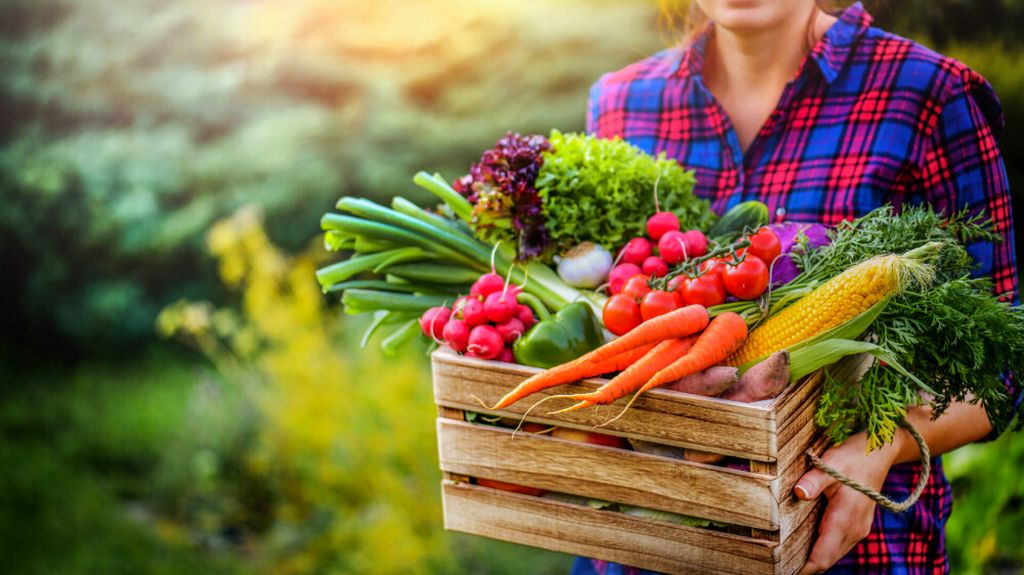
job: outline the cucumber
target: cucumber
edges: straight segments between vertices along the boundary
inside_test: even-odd
[[[769,223],[768,207],[763,203],[758,201],[747,201],[736,205],[725,213],[709,230],[707,236],[712,240],[720,244],[731,241],[743,233],[744,229],[754,230]]]

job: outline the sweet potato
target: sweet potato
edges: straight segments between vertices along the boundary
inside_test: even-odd
[[[672,383],[668,384],[663,388],[678,391],[712,397],[716,396],[731,388],[739,380],[737,367],[721,366],[714,366],[699,372],[682,378]]]
[[[724,399],[749,403],[775,397],[782,391],[789,382],[790,370],[790,359],[788,351],[783,350],[773,354],[766,359],[748,369],[734,386],[720,397]]]

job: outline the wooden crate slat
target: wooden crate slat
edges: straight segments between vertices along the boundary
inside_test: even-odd
[[[443,419],[438,419],[438,433],[441,469],[448,472],[527,485],[532,487],[667,511],[767,530],[777,530],[779,526],[772,486],[773,478],[769,476],[660,457],[637,452],[525,433],[514,435],[510,430]]]
[[[809,555],[812,540],[816,537],[818,521],[825,503],[818,499],[811,508],[811,512],[806,514],[800,524],[794,528],[785,540],[785,544],[780,546],[780,561],[777,571],[778,575],[794,575],[803,567]]]
[[[771,437],[775,429],[775,423],[768,408],[663,390],[653,390],[636,402],[625,416],[602,428],[601,432],[671,445],[768,462],[774,461],[777,455]],[[457,355],[447,350],[440,350],[433,355],[433,372],[435,399],[438,405],[510,417],[521,417],[536,401],[553,395],[593,391],[605,380],[590,380],[538,393],[503,410],[493,411],[484,409],[474,397],[491,405],[525,378],[539,371],[533,368],[478,360]],[[620,412],[624,403],[550,416],[544,414],[564,405],[553,399],[549,408],[542,406],[530,414],[529,420],[544,424],[588,430],[611,419]]]
[[[781,555],[776,544],[729,534],[660,522],[613,512],[599,510],[471,485],[446,483],[442,486],[447,529],[573,554],[602,559],[667,573],[722,575],[740,573],[755,575],[775,575]]]

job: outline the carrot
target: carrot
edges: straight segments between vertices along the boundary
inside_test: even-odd
[[[694,344],[698,336],[691,336],[683,338],[675,338],[663,341],[653,347],[650,351],[624,371],[598,389],[593,392],[564,396],[571,399],[580,400],[578,404],[552,413],[561,413],[596,404],[606,405],[630,393],[645,383],[649,378],[687,353]]]
[[[604,361],[579,365],[574,361],[557,366],[535,375],[522,382],[515,388],[509,392],[492,407],[485,406],[488,410],[502,409],[530,395],[555,386],[625,369],[641,358],[654,347],[653,343],[629,349],[605,359]]]
[[[740,347],[747,335],[747,325],[737,313],[725,312],[713,319],[706,330],[700,335],[688,353],[654,375],[636,394],[638,395],[652,388],[669,383],[718,364]]]
[[[650,319],[644,322],[626,334],[573,361],[572,363],[593,363],[602,361],[623,351],[643,345],[661,342],[668,339],[686,337],[701,331],[708,325],[709,317],[705,307],[698,305],[690,305]]]

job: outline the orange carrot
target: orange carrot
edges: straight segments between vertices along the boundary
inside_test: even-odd
[[[651,388],[666,384],[718,364],[738,349],[747,336],[747,325],[737,313],[725,312],[712,320],[705,331],[700,335],[686,354],[658,372],[645,384],[637,392],[621,412],[615,417],[600,426],[607,425],[623,416],[640,395]]]
[[[632,365],[654,347],[653,343],[623,351],[600,362],[580,364],[574,361],[557,366],[535,375],[524,381],[508,393],[492,407],[486,407],[491,410],[504,408],[523,398],[545,389],[595,376],[622,370]]]
[[[725,312],[713,319],[706,330],[700,335],[688,353],[654,375],[636,394],[638,395],[649,389],[666,384],[718,364],[738,349],[747,336],[747,325],[737,313]]]
[[[580,402],[572,406],[553,413],[561,413],[596,404],[607,405],[632,392],[645,383],[654,375],[686,354],[694,344],[697,336],[693,335],[685,338],[675,338],[663,341],[655,346],[642,357],[617,376],[593,392],[565,396]]]
[[[668,339],[681,338],[700,332],[708,325],[709,317],[705,307],[698,305],[690,305],[650,319],[644,322],[626,334],[606,344],[570,363],[591,363],[600,362],[623,351],[643,345],[661,342]]]

